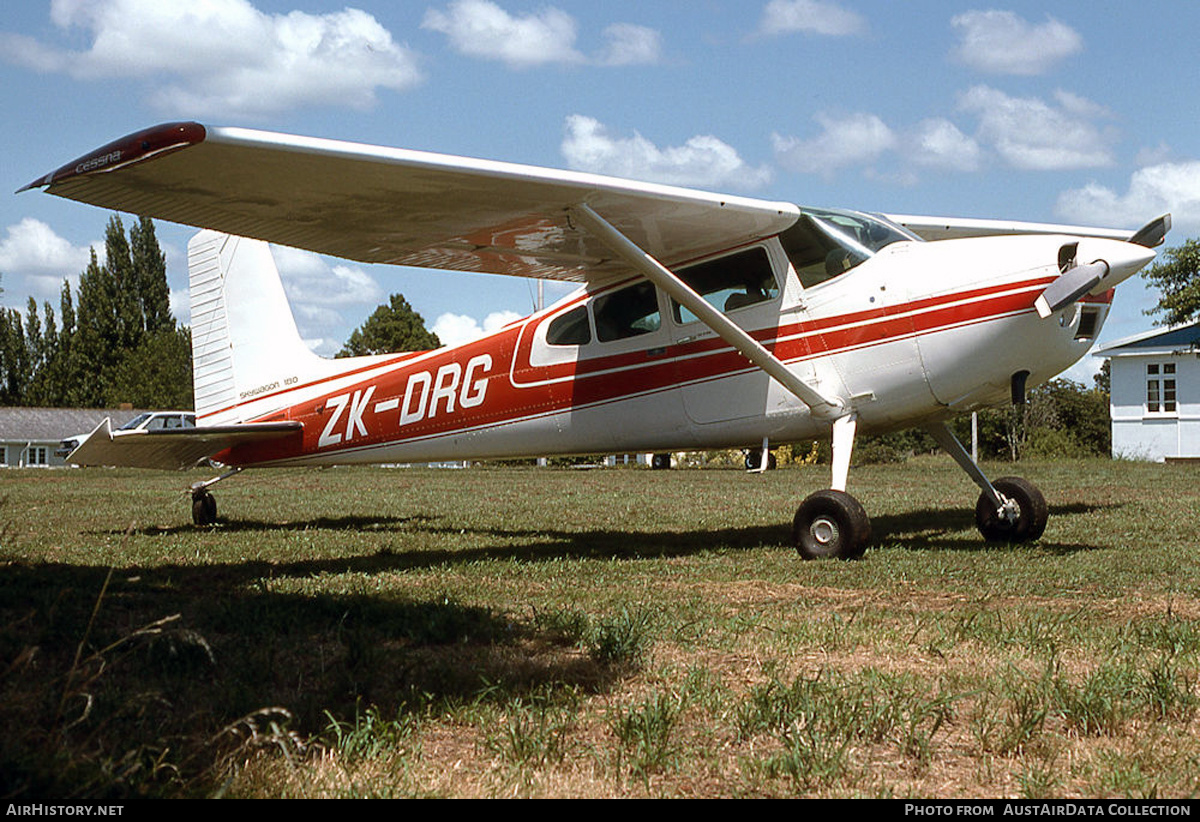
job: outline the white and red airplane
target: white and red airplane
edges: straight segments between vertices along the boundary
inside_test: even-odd
[[[185,469],[208,457],[233,470],[192,487],[193,519],[200,525],[216,520],[210,485],[243,468],[749,447],[832,436],[832,487],[806,497],[793,518],[793,540],[802,557],[857,557],[870,540],[869,518],[846,488],[855,434],[924,426],[982,489],[975,518],[986,540],[1038,539],[1046,526],[1047,504],[1036,487],[1019,477],[988,481],[945,423],[960,412],[1024,397],[1025,387],[1050,379],[1086,354],[1109,312],[1114,286],[1147,265],[1171,225],[1167,215],[1134,232],[1027,223],[875,215],[715,194],[580,173],[187,122],[161,125],[117,140],[25,186],[99,206],[206,228],[188,244],[197,428],[165,432],[114,432],[102,424],[69,458],[76,463]],[[359,261],[574,281],[581,288],[556,304],[478,341],[433,351],[332,360],[316,357],[301,341],[266,240]]]

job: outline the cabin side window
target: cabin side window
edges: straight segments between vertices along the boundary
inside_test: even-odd
[[[584,345],[591,341],[591,333],[586,306],[582,305],[557,317],[549,324],[546,335],[546,340],[549,345],[563,346]]]
[[[779,287],[774,275],[768,253],[763,247],[751,249],[683,268],[678,271],[678,276],[716,309],[725,313],[774,299],[779,295]],[[692,312],[672,300],[672,312],[676,323],[689,323],[698,319]]]
[[[593,306],[597,337],[600,342],[610,342],[657,331],[661,326],[661,316],[655,287],[650,282],[641,282],[596,298]]]

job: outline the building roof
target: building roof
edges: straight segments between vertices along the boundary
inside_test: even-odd
[[[117,428],[144,411],[138,410],[62,408],[14,407],[1,407],[0,412],[0,442],[51,442],[56,443],[65,438],[78,434],[90,432],[107,417],[111,418],[113,428]]]
[[[1118,340],[1096,349],[1094,355],[1109,357],[1142,353],[1157,353],[1182,350],[1187,351],[1200,350],[1200,321],[1168,328],[1157,328]]]

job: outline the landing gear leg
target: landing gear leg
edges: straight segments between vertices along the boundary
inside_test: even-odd
[[[991,542],[1024,542],[1036,540],[1044,533],[1048,518],[1048,506],[1042,494],[1033,484],[1020,477],[1002,477],[991,483],[944,422],[927,427],[929,432],[943,449],[952,456],[955,460],[982,490],[976,506],[976,524],[985,540]]]
[[[192,504],[192,513],[193,523],[198,526],[207,526],[215,523],[217,516],[217,507],[215,499],[208,489],[222,480],[239,473],[242,469],[239,467],[206,481],[194,483],[190,489]]]
[[[793,542],[799,554],[805,559],[834,558],[851,559],[861,557],[870,541],[871,532],[869,519],[862,505],[845,491],[856,426],[856,416],[852,414],[833,421],[833,464],[831,488],[813,493],[803,501],[796,513],[793,523]]]

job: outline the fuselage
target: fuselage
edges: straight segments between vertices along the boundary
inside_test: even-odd
[[[731,346],[646,281],[631,277],[588,286],[548,308],[475,342],[434,351],[342,360],[336,372],[309,379],[280,363],[278,377],[242,392],[237,404],[208,413],[200,425],[239,421],[300,420],[304,431],[293,438],[232,448],[215,458],[233,465],[371,463],[739,447],[828,436],[831,424],[737,353]],[[1086,354],[1106,318],[1113,291],[1079,301],[1043,320],[1033,302],[1059,274],[1059,249],[1079,237],[1019,236],[925,242],[900,234],[881,240],[867,221],[826,217],[808,226],[699,260],[674,261],[670,268],[807,382],[846,403],[857,415],[860,433],[905,428],[1007,400],[1014,373],[1027,372],[1029,386],[1051,378]]]

